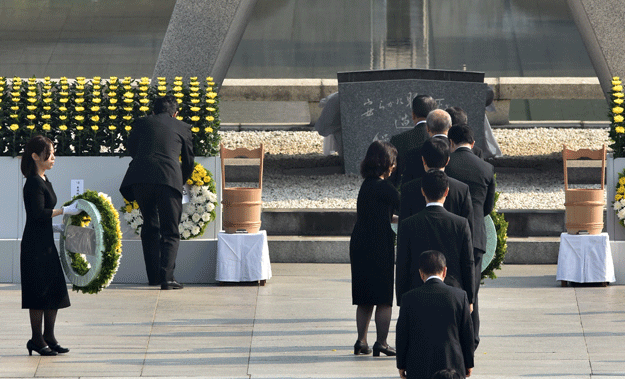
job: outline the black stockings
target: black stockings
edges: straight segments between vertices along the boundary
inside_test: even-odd
[[[392,312],[392,307],[388,305],[376,305],[375,320],[377,337],[376,341],[385,346],[387,346],[387,338],[389,331]],[[373,313],[374,305],[358,305],[356,316],[358,335],[358,340],[364,343],[367,343],[367,334],[370,321]]]
[[[58,310],[54,309],[50,310],[39,310],[31,309],[29,310],[32,335],[31,339],[36,346],[41,347],[48,345],[47,341],[51,344],[57,344],[54,331],[55,323]],[[43,332],[42,329],[42,323],[43,325]]]

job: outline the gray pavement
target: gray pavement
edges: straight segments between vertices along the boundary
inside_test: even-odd
[[[53,357],[28,356],[25,346],[30,334],[27,311],[20,309],[20,286],[0,283],[0,378],[84,378],[398,378],[394,357],[353,356],[352,347],[356,339],[355,306],[351,305],[350,273],[348,264],[272,264],[273,276],[264,287],[199,285],[186,287],[183,291],[162,291],[156,287],[132,285],[114,285],[97,295],[71,294],[72,307],[58,311],[57,335],[62,345],[72,348],[69,354]],[[625,377],[625,286],[562,288],[555,279],[556,265],[506,265],[495,281],[487,280],[480,292],[482,327],[482,342],[477,351],[473,378],[606,378]],[[394,328],[399,309],[394,309],[390,342],[395,340]],[[370,328],[370,343],[375,339],[375,326],[373,322]]]

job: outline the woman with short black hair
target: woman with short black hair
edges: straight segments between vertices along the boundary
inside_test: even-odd
[[[55,162],[54,150],[51,140],[41,135],[32,137],[25,147],[21,163],[21,170],[26,180],[23,190],[23,195],[26,214],[26,221],[21,243],[20,263],[22,294],[22,309],[29,309],[32,336],[26,345],[31,356],[33,350],[42,355],[56,355],[60,353],[66,353],[70,350],[60,346],[55,336],[54,329],[58,309],[69,307],[70,303],[67,288],[58,253],[53,238],[52,218],[63,214],[74,215],[81,212],[74,204],[54,210],[57,199],[51,184],[44,172],[51,169]],[[42,321],[45,326],[42,332]]]
[[[394,276],[394,247],[395,235],[390,225],[399,209],[399,193],[387,179],[396,168],[397,149],[388,142],[374,141],[369,147],[365,157],[361,164],[361,174],[364,180],[359,192],[357,202],[357,219],[350,239],[350,256],[352,279],[352,292],[353,304],[358,306],[356,315],[358,338],[354,347],[354,354],[368,354],[372,352],[377,357],[381,352],[387,355],[395,355],[395,351],[386,341],[390,325],[392,311]],[[377,338],[372,350],[367,343],[367,332],[374,308],[376,307],[375,317]]]

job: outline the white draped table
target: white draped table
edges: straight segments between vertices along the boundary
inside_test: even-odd
[[[608,233],[602,233],[595,235],[572,235],[562,232],[559,251],[556,280],[561,280],[564,286],[566,282],[587,283],[611,283],[615,282],[615,276],[613,260],[610,245]]]
[[[266,231],[263,230],[257,233],[240,233],[230,234],[223,232],[218,233],[217,263],[216,261],[216,280],[220,282],[240,282],[261,281],[261,283],[271,278],[272,274],[271,269]]]

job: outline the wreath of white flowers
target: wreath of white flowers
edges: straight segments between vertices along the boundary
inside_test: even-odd
[[[189,201],[183,205],[183,210],[179,227],[180,236],[183,241],[203,235],[207,225],[216,218],[216,210],[217,202],[216,187],[211,173],[200,164],[196,162],[194,168],[191,178],[186,181],[189,186]],[[143,218],[136,201],[129,202],[124,199],[125,204],[121,209],[123,216],[126,221],[136,234],[140,234],[143,223]]]
[[[94,268],[85,254],[67,252],[67,257],[63,254],[65,249],[61,248],[62,257],[61,261],[68,277],[77,279],[73,282],[73,291],[94,294],[109,286],[117,271],[121,257],[121,244],[122,234],[119,221],[119,215],[108,195],[90,190],[86,190],[83,194],[75,196],[63,205],[68,205],[77,200],[84,200],[92,204],[99,214],[99,222],[91,220],[86,210],[77,215],[70,216],[66,223],[74,226],[88,227],[94,221],[93,229],[101,229],[101,240],[102,244],[101,257],[101,262],[96,262]],[[100,272],[89,272],[97,267]],[[85,278],[90,278],[89,282]]]

